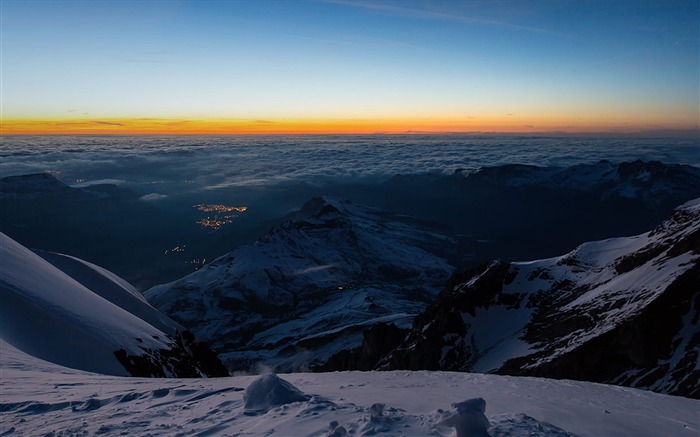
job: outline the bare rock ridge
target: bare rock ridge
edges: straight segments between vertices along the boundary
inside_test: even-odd
[[[528,262],[493,261],[481,267],[453,275],[435,301],[416,317],[411,328],[396,347],[375,363],[373,368],[390,369],[470,371],[573,379],[618,384],[696,398],[700,398],[700,371],[697,366],[700,346],[700,203],[699,198],[679,208],[670,219],[646,234],[587,243],[560,257]],[[366,331],[363,348],[377,341],[371,331]],[[328,363],[343,357],[335,356]]]

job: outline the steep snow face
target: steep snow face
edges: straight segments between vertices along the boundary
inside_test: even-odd
[[[7,435],[216,435],[368,436],[373,435],[443,436],[482,435],[518,437],[523,436],[697,436],[699,431],[697,417],[700,401],[634,389],[573,381],[560,381],[537,378],[442,372],[346,372],[253,376],[204,379],[153,379],[113,377],[87,373],[65,368],[30,357],[0,340],[0,390],[0,430]]]
[[[700,369],[697,364],[700,333],[697,324],[700,293],[700,200],[688,203],[677,210],[673,217],[651,232],[634,237],[618,238],[584,244],[565,256],[537,261],[507,263],[496,260],[484,268],[455,276],[433,305],[416,318],[411,334],[384,364],[390,368],[465,370],[514,374],[527,374],[610,382],[696,397],[700,396]]]
[[[167,334],[172,335],[184,330],[182,326],[173,321],[150,305],[139,291],[126,281],[111,272],[91,263],[71,256],[43,251],[33,251],[39,256],[78,282],[86,288],[115,305],[134,315]]]
[[[43,253],[50,263],[5,235],[0,233],[0,334],[4,341],[31,355],[72,368],[113,375],[128,375],[134,372],[133,365],[147,363],[156,370],[154,374],[169,376],[189,373],[183,371],[188,355],[178,334],[180,327],[145,302],[132,287],[111,273],[83,261],[62,255]],[[192,377],[198,375],[195,369],[189,369]],[[124,360],[132,364],[127,371]]]
[[[361,331],[366,325],[381,321],[397,321],[406,325],[412,315],[421,311],[429,299],[433,298],[452,270],[449,257],[459,252],[455,241],[425,222],[330,198],[315,198],[254,244],[242,247],[213,261],[200,270],[180,280],[150,289],[145,294],[149,302],[206,340],[231,360],[234,367],[245,369],[262,360],[281,369],[296,369],[311,364],[309,351],[313,351],[313,358],[321,360],[342,348],[361,343]]]

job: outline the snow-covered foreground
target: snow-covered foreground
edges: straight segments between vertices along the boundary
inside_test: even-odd
[[[31,357],[4,342],[0,342],[0,435],[249,435],[312,436],[375,435],[443,436],[456,434],[452,424],[478,427],[481,412],[467,408],[480,403],[475,401],[455,407],[451,404],[475,398],[485,399],[490,435],[672,436],[698,436],[700,401],[628,388],[580,382],[446,372],[348,372],[317,374],[289,374],[280,376],[298,390],[272,376],[242,376],[214,379],[152,379],[105,376],[69,369]],[[257,386],[246,390],[257,379]]]

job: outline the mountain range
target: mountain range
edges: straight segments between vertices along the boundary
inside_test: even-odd
[[[455,273],[433,303],[414,319],[411,329],[394,336],[399,342],[389,345],[379,329],[365,331],[364,346],[339,353],[323,369],[346,367],[360,361],[365,368],[444,370],[539,376],[594,381],[642,388],[696,398],[700,397],[700,374],[699,361],[700,331],[698,323],[700,303],[700,198],[679,207],[672,217],[651,231],[637,236],[616,238],[587,243],[562,256],[527,262],[510,262],[495,260],[477,268]],[[374,362],[368,360],[367,348],[380,344],[384,354],[373,353]]]
[[[632,231],[671,207],[700,195],[700,172],[694,167],[639,162],[616,164],[604,162],[563,168],[504,166],[445,176],[396,176],[377,189],[385,195],[400,186],[402,195],[415,194],[414,204],[432,193],[433,203],[424,205],[425,215],[444,198],[450,206],[436,215],[444,217],[456,198],[465,200],[455,218],[475,225],[475,234],[464,237],[443,224],[329,196],[315,197],[274,226],[254,243],[241,246],[182,278],[147,290],[143,295],[121,278],[87,261],[54,252],[31,250],[2,234],[2,340],[30,355],[70,367],[113,375],[163,376],[223,375],[227,373],[207,342],[231,371],[373,370],[443,370],[568,378],[625,385],[696,398],[700,396],[698,309],[700,305],[700,200],[687,202],[653,230],[637,235],[590,241],[563,255],[515,262],[511,256],[475,265],[474,243],[511,223],[514,240],[549,246],[569,230],[578,240],[587,234],[578,228],[591,217],[616,223],[603,233],[610,233],[629,218]],[[126,193],[109,185],[83,190],[69,187],[44,174],[2,180],[0,198],[26,209],[3,223],[15,230],[22,227],[18,221],[37,199],[49,199],[53,206],[65,199],[112,204]],[[506,246],[509,235],[499,235]]]
[[[558,257],[522,262],[495,260],[478,267],[454,273],[437,297],[432,291],[457,262],[451,256],[460,246],[446,235],[425,230],[425,223],[330,198],[316,198],[254,245],[244,246],[179,281],[154,288],[145,293],[150,302],[210,342],[237,370],[250,370],[260,364],[280,370],[442,370],[527,375],[586,380],[632,386],[691,397],[700,397],[700,371],[697,367],[700,332],[697,328],[700,288],[700,200],[688,202],[654,230],[632,237],[620,237],[582,244],[574,250]]]

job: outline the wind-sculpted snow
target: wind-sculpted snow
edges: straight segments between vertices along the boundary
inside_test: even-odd
[[[3,234],[0,234],[0,257],[2,264],[0,271],[0,335],[3,340],[31,355],[72,368],[111,375],[168,376],[200,376],[208,372],[200,370],[198,353],[203,351],[208,362],[217,360],[207,354],[207,348],[184,333],[181,326],[159,313],[144,300],[133,287],[108,271],[75,258],[53,253],[42,253],[44,259]]]
[[[495,261],[483,267],[455,275],[433,305],[416,318],[410,334],[385,362],[387,368],[436,369],[522,374],[609,382],[694,397],[700,397],[700,371],[697,367],[700,335],[697,325],[700,284],[700,199],[679,208],[673,216],[651,232],[633,237],[616,238],[584,244],[564,256],[529,262],[512,262]]]
[[[190,435],[271,435],[328,437],[385,435],[406,436],[474,436],[485,429],[491,437],[572,436],[696,436],[699,430],[697,421],[698,401],[634,389],[571,381],[559,381],[534,378],[442,372],[348,372],[252,376],[206,379],[148,379],[103,376],[69,369],[28,356],[0,340],[0,390],[0,431],[6,435],[42,435],[46,436],[89,435],[150,435],[167,436]],[[265,400],[265,408],[246,409],[246,399]]]
[[[308,401],[311,397],[305,394],[288,382],[280,378],[276,374],[270,373],[262,376],[251,383],[247,388],[243,397],[245,409],[251,412],[259,412],[263,413],[268,411],[272,408],[297,402],[301,402]]]
[[[449,258],[459,252],[457,242],[428,223],[331,198],[315,198],[254,244],[242,247],[213,261],[200,270],[180,280],[150,289],[145,294],[149,302],[209,342],[229,359],[234,368],[246,370],[259,361],[284,369],[297,369],[321,361],[344,347],[361,343],[361,330],[371,323],[394,321],[404,325],[436,294],[452,270]]]

